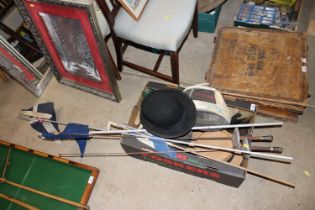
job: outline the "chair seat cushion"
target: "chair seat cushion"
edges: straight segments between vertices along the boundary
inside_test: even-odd
[[[149,0],[143,12],[143,13],[138,21],[134,20],[125,10],[121,8],[116,16],[114,29],[118,37],[141,45],[163,50],[176,51],[181,45],[190,29],[193,20],[196,4],[196,0]]]

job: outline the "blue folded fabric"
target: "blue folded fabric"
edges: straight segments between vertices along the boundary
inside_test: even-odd
[[[67,124],[63,132],[56,134],[46,132],[42,133],[42,137],[43,137],[47,140],[71,140],[69,139],[76,140],[76,141],[79,147],[81,157],[85,156],[84,155],[85,150],[88,138],[89,140],[90,138],[88,125],[78,124],[74,123],[70,123],[68,124]]]
[[[53,122],[46,122],[38,121],[31,123],[31,127],[37,131],[41,133],[42,137],[46,139],[47,140],[76,140],[80,150],[81,157],[83,157],[88,139],[90,139],[88,125],[87,125],[72,123],[67,124],[63,132],[59,133],[60,131],[58,125],[59,124],[53,121],[56,121],[56,113],[54,109],[54,104],[53,102],[49,102],[47,103],[43,103],[27,109],[24,110],[29,111],[51,114],[52,116],[50,120]],[[59,134],[54,134],[54,133],[58,133]]]
[[[74,139],[72,140],[88,139],[90,138],[89,134],[89,130],[88,125],[78,124],[74,123],[71,123],[67,124],[63,132],[56,134],[46,132],[42,133],[42,136],[47,140],[69,140]]]
[[[176,152],[167,145],[167,142],[162,138],[155,137],[153,138],[149,138],[153,143],[156,151],[159,152],[165,152],[164,154],[172,158],[176,159]]]

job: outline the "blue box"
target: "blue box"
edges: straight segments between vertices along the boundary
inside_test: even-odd
[[[203,32],[214,33],[216,28],[220,13],[221,9],[221,6],[219,6],[213,10],[210,11],[205,13],[198,13],[198,31]]]

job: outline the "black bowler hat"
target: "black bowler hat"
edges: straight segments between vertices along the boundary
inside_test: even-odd
[[[155,90],[150,93],[144,98],[141,106],[141,110],[140,119],[143,126],[146,130],[154,135],[165,138],[174,138],[182,136],[188,133],[195,124],[196,120],[196,110],[195,106],[193,102],[186,94],[179,90],[175,89],[163,89],[159,90]]]

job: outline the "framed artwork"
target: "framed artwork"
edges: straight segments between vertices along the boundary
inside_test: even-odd
[[[148,1],[149,0],[118,0],[126,11],[127,11],[130,16],[136,20],[138,20],[140,17]]]
[[[121,98],[114,74],[114,64],[110,57],[108,50],[101,35],[93,6],[93,1],[87,0],[70,1],[66,0],[57,1],[53,0],[42,0],[38,1],[26,0],[16,0],[17,7],[25,20],[31,24],[30,28],[45,57],[50,61],[53,71],[59,82],[118,102]]]
[[[37,69],[23,56],[9,43],[8,43],[6,39],[0,36],[0,68],[10,75],[23,86],[29,91],[36,96],[40,96],[51,79],[52,75],[51,71],[47,70],[47,71],[43,73]]]

